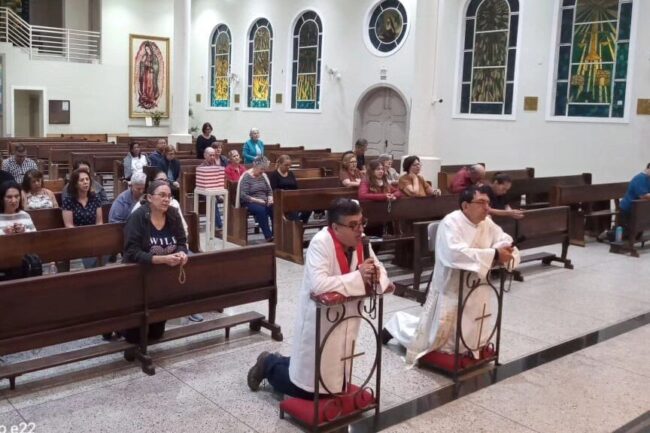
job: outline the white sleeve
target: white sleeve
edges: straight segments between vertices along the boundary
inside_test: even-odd
[[[305,267],[305,273],[312,283],[311,288],[311,293],[315,295],[331,292],[336,292],[348,297],[366,295],[365,286],[360,272],[356,271],[341,275],[330,275],[330,265],[332,261],[336,261],[336,259],[332,241],[323,237],[314,237],[307,252]]]

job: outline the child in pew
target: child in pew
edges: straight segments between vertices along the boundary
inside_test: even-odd
[[[128,220],[124,229],[124,236],[125,242],[123,255],[125,263],[138,263],[148,265],[166,265],[171,267],[182,266],[186,264],[188,259],[187,237],[181,221],[181,214],[175,207],[171,206],[172,194],[170,186],[166,180],[156,180],[149,184],[144,204],[134,211]],[[166,322],[149,324],[148,339],[153,340],[159,339],[163,336]],[[125,339],[133,344],[139,342],[140,336],[139,328],[133,328],[120,332]]]

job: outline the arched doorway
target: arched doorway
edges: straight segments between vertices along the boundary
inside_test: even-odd
[[[355,140],[362,137],[368,139],[368,155],[378,155],[382,153],[388,153],[393,155],[394,159],[399,160],[401,156],[407,154],[408,140],[409,108],[401,94],[391,87],[385,86],[372,88],[361,97],[355,113]]]

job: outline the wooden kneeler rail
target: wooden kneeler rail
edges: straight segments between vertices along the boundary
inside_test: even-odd
[[[0,379],[9,379],[11,388],[15,389],[15,378],[20,375],[43,369],[122,351],[127,360],[140,359],[144,373],[154,374],[155,370],[146,349],[152,344],[224,328],[228,338],[230,327],[248,323],[252,330],[269,329],[274,340],[281,341],[283,337],[279,326],[275,324],[277,293],[274,245],[263,245],[240,249],[198,254],[191,257],[184,268],[187,278],[185,284],[179,283],[179,268],[125,264],[83,271],[9,281],[0,283],[0,305],[4,306],[0,318],[0,355],[4,355],[99,335],[113,331],[139,327],[144,337],[149,324],[198,312],[207,311],[268,299],[269,309],[267,317],[255,312],[248,312],[171,330],[158,342],[149,342],[143,337],[138,347],[125,342],[109,342],[78,350],[1,366]]]

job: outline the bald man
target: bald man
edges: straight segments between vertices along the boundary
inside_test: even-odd
[[[455,174],[450,188],[452,193],[461,193],[470,186],[474,185],[479,186],[484,183],[485,171],[485,166],[482,164],[475,164],[469,167],[464,167]]]

